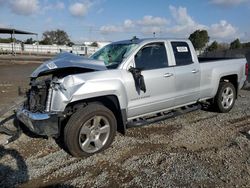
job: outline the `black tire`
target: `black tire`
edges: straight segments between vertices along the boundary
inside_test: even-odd
[[[229,82],[221,82],[219,85],[219,87],[216,96],[215,95],[213,106],[214,106],[216,111],[223,113],[226,113],[230,111],[233,107],[235,103],[236,97],[236,92],[235,88],[233,84]],[[224,97],[224,95],[231,96],[231,95],[233,96],[229,98]],[[228,93],[228,94],[225,93],[229,92]]]
[[[109,147],[113,141],[116,133],[117,126],[117,122],[115,117],[111,110],[100,104],[93,103],[88,105],[85,107],[76,111],[70,118],[64,130],[64,142],[66,147],[72,156],[77,157],[86,157],[102,151]],[[101,140],[102,144],[99,144]]]

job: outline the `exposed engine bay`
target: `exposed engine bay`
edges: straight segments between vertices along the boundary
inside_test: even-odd
[[[26,109],[32,112],[44,112],[46,109],[46,103],[48,96],[49,91],[51,86],[52,76],[53,75],[50,75],[45,77],[43,76],[36,79],[32,78],[30,82],[30,86],[31,86],[28,92],[26,93],[27,99],[26,103],[24,105]]]

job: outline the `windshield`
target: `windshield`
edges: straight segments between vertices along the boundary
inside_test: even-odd
[[[128,44],[110,44],[104,47],[92,55],[90,58],[97,60],[101,60],[104,61],[105,64],[108,69],[113,69],[117,68],[124,58],[125,58],[139,45],[130,43]]]

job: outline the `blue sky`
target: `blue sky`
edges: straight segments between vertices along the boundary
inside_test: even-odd
[[[135,35],[139,37],[152,37],[154,32],[157,37],[170,37],[186,38],[191,33],[197,29],[207,29],[211,40],[216,40],[222,42],[229,42],[239,37],[241,41],[250,41],[250,25],[248,19],[250,16],[250,0],[168,0],[124,0],[120,1],[116,0],[54,0],[8,0],[10,1],[0,0],[0,27],[13,27],[18,29],[27,30],[38,33],[41,39],[42,33],[47,30],[62,29],[66,31],[74,42],[80,42],[88,40],[95,40],[112,41],[130,38]],[[18,36],[17,38],[24,38]],[[28,38],[29,36],[23,37]]]

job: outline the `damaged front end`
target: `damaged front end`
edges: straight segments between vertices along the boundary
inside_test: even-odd
[[[27,94],[27,99],[21,108],[17,110],[16,115],[19,120],[27,127],[33,132],[39,135],[47,136],[51,137],[55,137],[59,136],[60,128],[60,123],[64,116],[63,107],[65,107],[69,101],[69,95],[72,91],[74,89],[74,85],[78,85],[80,81],[75,81],[72,75],[80,74],[100,70],[107,70],[103,62],[89,59],[70,54],[60,54],[60,55],[48,62],[46,62],[36,69],[31,75],[30,88]],[[65,89],[64,83],[68,83],[67,84]]]
[[[38,79],[31,78],[30,87],[26,95],[27,95],[27,99],[24,103],[22,108],[18,110],[16,114],[18,119],[23,123],[33,132],[39,135],[53,136],[57,136],[58,132],[58,116],[56,113],[50,112],[50,106],[52,91],[52,75],[48,75],[50,76],[42,77],[44,76],[36,78]]]

